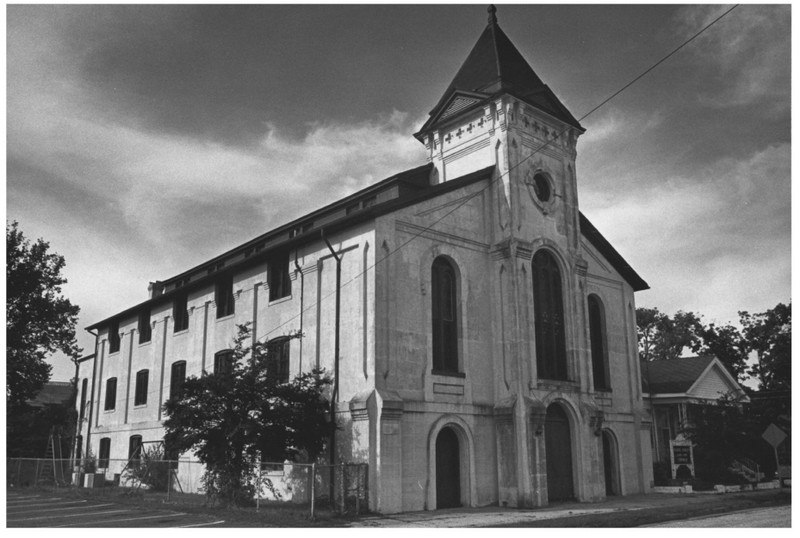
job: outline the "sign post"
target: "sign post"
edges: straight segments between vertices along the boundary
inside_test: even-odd
[[[691,441],[680,438],[670,441],[670,450],[672,479],[677,478],[677,471],[681,466],[685,467],[690,471],[691,477],[695,477],[695,471],[693,457],[693,449]]]
[[[776,466],[776,474],[782,488],[783,484],[780,469],[780,464],[778,454],[778,447],[787,437],[786,433],[784,432],[773,423],[769,425],[763,433],[761,437],[773,447],[775,456]]]

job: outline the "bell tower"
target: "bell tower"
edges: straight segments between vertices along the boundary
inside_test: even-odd
[[[493,303],[492,330],[497,344],[493,351],[499,501],[512,506],[539,506],[547,504],[547,481],[541,432],[549,390],[537,371],[531,303],[533,255],[540,249],[548,249],[561,268],[566,312],[579,312],[582,307],[581,279],[585,279],[585,266],[580,251],[580,227],[575,168],[577,138],[586,131],[530,66],[498,24],[495,6],[488,6],[488,24],[416,137],[424,144],[432,165],[431,184],[444,183],[489,167],[494,167],[486,208],[486,222],[490,224],[490,275]],[[563,371],[557,376],[565,382],[568,391],[580,391],[588,378],[581,369],[586,355],[581,337],[568,339]]]

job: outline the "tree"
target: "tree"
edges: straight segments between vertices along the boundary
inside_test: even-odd
[[[248,504],[252,501],[257,485],[256,478],[259,461],[281,461],[303,457],[314,461],[335,427],[328,419],[329,402],[323,397],[332,380],[320,369],[297,375],[293,380],[283,383],[271,374],[270,362],[273,357],[273,348],[269,343],[257,342],[250,347],[250,331],[246,325],[240,325],[230,369],[216,374],[187,378],[179,394],[165,402],[165,445],[169,453],[182,453],[191,450],[206,467],[205,484],[208,497],[226,504]]]
[[[7,229],[7,410],[17,409],[39,392],[50,376],[51,366],[45,362],[46,358],[57,351],[62,352],[73,360],[77,360],[81,352],[75,337],[75,329],[79,308],[62,296],[61,286],[67,282],[62,273],[65,263],[64,257],[48,252],[49,244],[40,238],[32,244],[18,228],[17,222],[12,222]]]
[[[680,357],[685,348],[693,349],[699,342],[699,334],[703,327],[699,317],[691,312],[678,311],[672,318],[655,308],[637,308],[636,314],[640,356],[644,360],[666,360]]]
[[[749,344],[738,329],[731,325],[717,325],[713,323],[703,327],[698,331],[699,340],[691,349],[700,355],[711,355],[717,357],[725,366],[737,382],[743,382],[747,375],[747,360],[749,352]]]
[[[752,315],[745,311],[739,313],[744,335],[750,348],[757,353],[758,363],[752,368],[750,373],[759,379],[759,389],[764,390],[791,390],[791,302],[787,305],[780,303],[772,309]]]

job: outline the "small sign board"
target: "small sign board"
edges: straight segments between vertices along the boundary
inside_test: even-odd
[[[695,471],[693,457],[693,449],[691,441],[687,440],[676,440],[678,439],[670,441],[670,446],[671,468],[673,478],[677,478],[677,472],[680,467],[684,467],[690,471],[692,477],[695,477]]]
[[[786,439],[787,435],[786,433],[774,424],[770,424],[762,434],[762,438],[772,446],[776,448]]]

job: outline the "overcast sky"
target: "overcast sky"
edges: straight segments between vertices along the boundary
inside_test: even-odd
[[[148,281],[168,278],[258,235],[390,175],[426,162],[422,145],[413,138],[487,24],[486,6],[80,6],[17,5],[7,7],[7,220],[16,220],[28,238],[44,237],[67,260],[65,295],[81,307],[79,343],[90,353],[95,343],[84,327],[146,299]],[[738,310],[761,311],[790,300],[790,6],[743,5],[624,93],[582,122],[587,131],[579,140],[577,168],[580,208],[652,288],[636,295],[638,306],[654,306],[670,314],[680,309],[702,313],[706,322],[736,322]],[[499,5],[499,24],[539,75],[578,118],[720,14],[729,6],[545,6]],[[70,379],[73,367],[57,360],[53,380]]]

